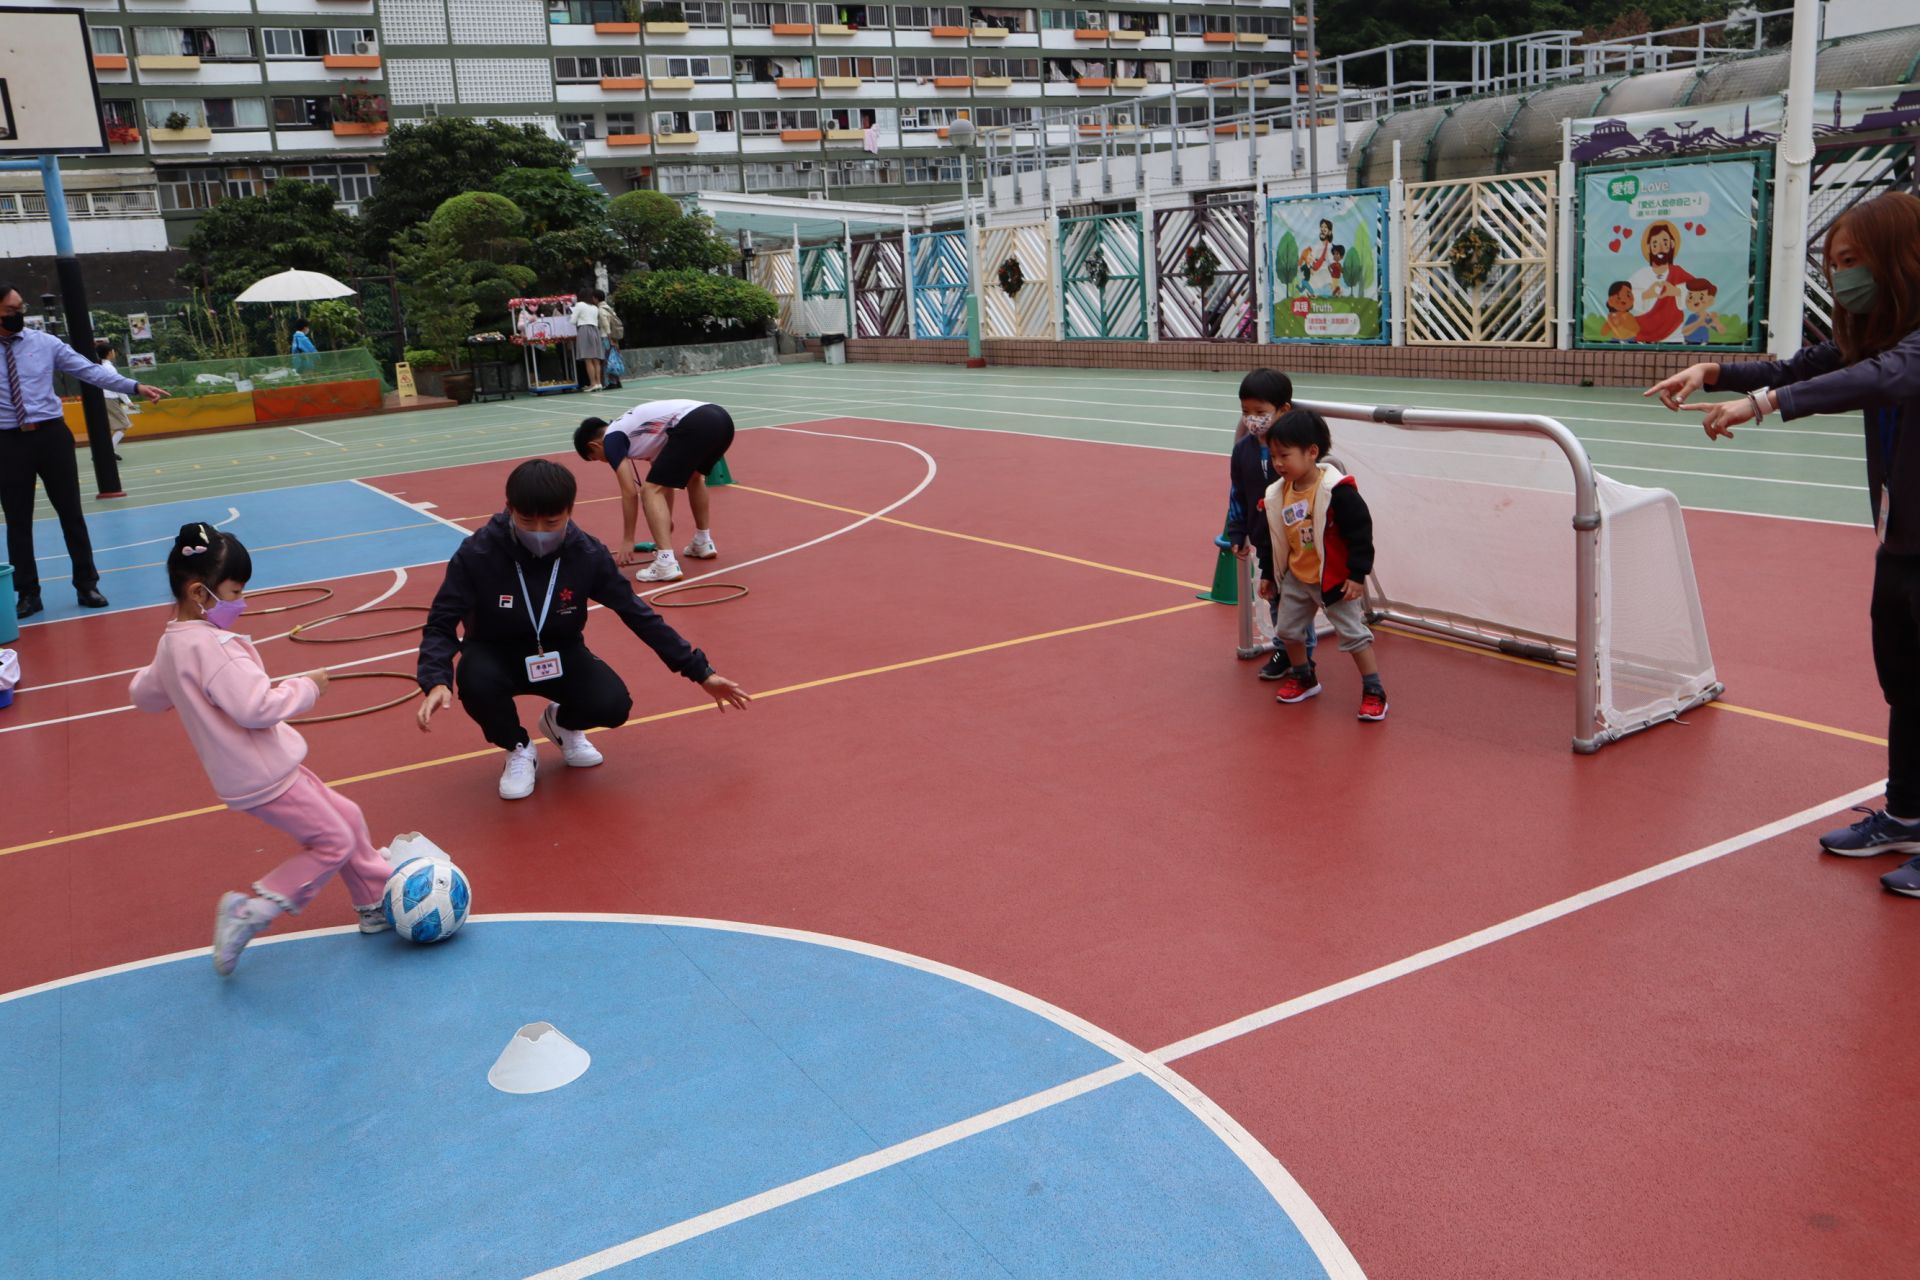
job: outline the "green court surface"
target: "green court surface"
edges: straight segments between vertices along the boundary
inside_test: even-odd
[[[621,392],[535,397],[443,410],[128,443],[121,475],[130,497],[91,505],[123,507],[282,486],[524,457],[568,449],[571,427],[588,414],[610,418],[649,398],[706,398],[726,406],[743,430],[844,415],[1226,454],[1238,414],[1236,373],[959,367],[897,364],[797,364],[699,376],[633,380]],[[1303,398],[1553,416],[1583,439],[1599,469],[1625,483],[1670,488],[1687,507],[1866,524],[1862,430],[1857,416],[1833,416],[1739,427],[1732,441],[1708,442],[1692,414],[1675,415],[1631,390],[1506,383],[1422,381],[1302,375],[1295,386]]]

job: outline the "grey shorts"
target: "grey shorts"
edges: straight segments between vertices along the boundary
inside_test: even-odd
[[[1342,652],[1355,652],[1371,645],[1373,638],[1364,618],[1362,602],[1344,600],[1331,604],[1323,604],[1320,587],[1302,582],[1288,570],[1281,574],[1278,591],[1279,597],[1275,629],[1276,639],[1292,643],[1304,643],[1318,611],[1324,610],[1339,637],[1338,646]]]

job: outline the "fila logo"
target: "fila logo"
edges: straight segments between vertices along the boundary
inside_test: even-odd
[[[505,609],[511,609],[514,604],[514,597],[510,594],[501,594],[498,600],[498,607]]]

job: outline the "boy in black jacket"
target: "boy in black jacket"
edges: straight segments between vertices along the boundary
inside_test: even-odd
[[[571,471],[548,460],[536,459],[518,465],[506,482],[507,508],[462,543],[450,560],[445,579],[431,606],[419,650],[417,680],[427,696],[417,716],[422,729],[451,702],[456,683],[463,707],[491,742],[509,753],[498,791],[503,799],[523,799],[535,789],[537,756],[512,699],[531,693],[550,699],[538,725],[572,768],[598,765],[603,758],[584,730],[624,724],[632,703],[621,677],[585,647],[583,633],[589,599],[615,612],[673,671],[699,684],[721,707],[745,708],[749,699],[736,683],[715,673],[706,659],[636,595],[605,546],[570,522],[577,486]]]
[[[1235,556],[1244,561],[1251,553],[1266,570],[1274,564],[1271,536],[1261,506],[1267,488],[1277,479],[1264,436],[1265,428],[1292,407],[1293,388],[1288,374],[1264,367],[1246,374],[1238,390],[1242,410],[1230,459],[1230,496],[1225,537]],[[1283,648],[1278,645],[1258,673],[1261,680],[1278,681],[1292,668]],[[1309,662],[1316,643],[1315,631],[1309,627],[1306,640]]]
[[[1364,682],[1358,719],[1383,721],[1389,711],[1364,613],[1365,580],[1373,567],[1372,517],[1354,479],[1325,459],[1332,446],[1326,421],[1311,410],[1295,409],[1268,425],[1265,435],[1278,478],[1262,500],[1274,550],[1285,555],[1284,573],[1264,564],[1260,597],[1277,602],[1276,639],[1284,644],[1292,667],[1278,685],[1277,701],[1294,704],[1319,695],[1321,687],[1304,640],[1312,631],[1317,613],[1323,608],[1339,637],[1340,650],[1351,653]]]

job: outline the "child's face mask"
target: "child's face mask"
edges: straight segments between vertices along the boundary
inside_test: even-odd
[[[204,619],[212,625],[221,630],[229,630],[245,611],[246,603],[244,597],[232,599],[222,599],[209,592],[202,609]]]

